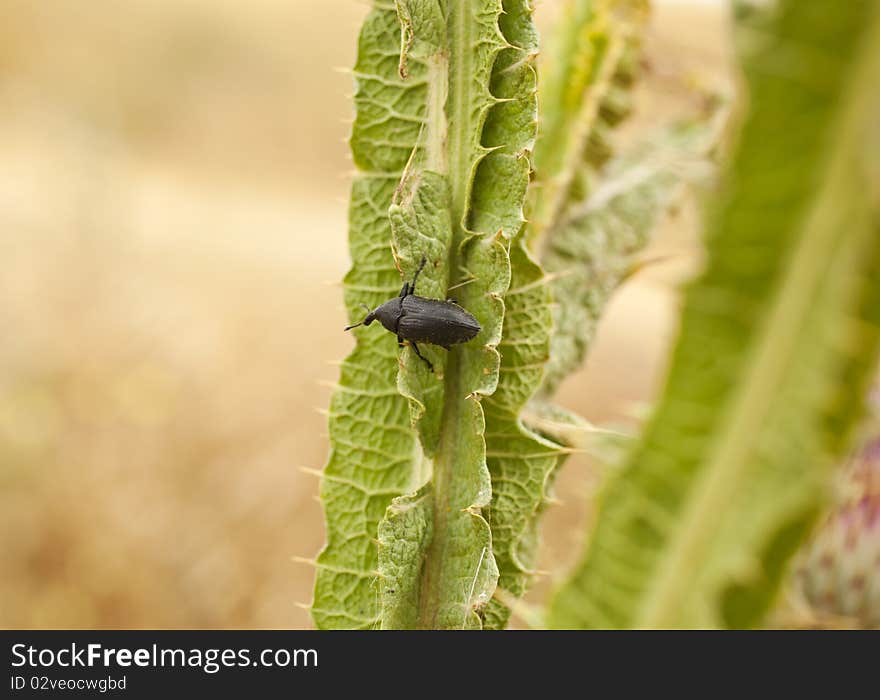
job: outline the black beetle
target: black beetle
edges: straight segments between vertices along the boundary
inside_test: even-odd
[[[437,345],[449,350],[452,345],[467,342],[476,336],[481,330],[481,326],[475,317],[451,300],[444,301],[426,298],[415,295],[416,280],[427,262],[423,257],[411,284],[405,282],[399,296],[382,304],[372,311],[364,305],[368,312],[363,321],[346,327],[345,332],[360,325],[368,326],[377,319],[386,329],[397,335],[398,343],[402,345],[405,340],[409,342],[418,357],[433,371],[433,364],[421,354],[416,343],[421,342]]]

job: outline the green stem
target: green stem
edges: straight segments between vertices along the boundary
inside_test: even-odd
[[[419,621],[420,627],[433,629],[461,625],[456,622],[458,615],[450,614],[445,602],[457,585],[448,572],[456,570],[449,563],[462,519],[474,517],[463,511],[471,505],[473,494],[457,485],[468,483],[467,472],[475,467],[469,448],[472,442],[462,432],[474,430],[473,411],[481,412],[480,408],[466,400],[463,378],[464,366],[461,349],[450,349],[444,377],[445,398],[440,430],[440,441],[434,463],[433,488],[433,537],[428,549],[422,576]],[[450,54],[447,66],[448,86],[445,114],[448,130],[445,134],[453,239],[449,251],[449,286],[461,275],[462,261],[460,257],[463,242],[470,235],[466,229],[471,185],[476,164],[485,151],[479,141],[484,119],[480,112],[472,109],[475,102],[474,57],[474,18],[479,0],[456,0],[448,5],[447,32]],[[484,455],[478,468],[486,469]],[[463,610],[460,620],[465,621],[468,612]]]

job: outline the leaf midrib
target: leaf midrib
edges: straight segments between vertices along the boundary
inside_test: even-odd
[[[439,114],[451,127],[445,131],[447,173],[450,189],[451,216],[455,229],[449,252],[449,278],[446,284],[450,286],[458,268],[458,250],[467,234],[465,230],[470,172],[468,165],[473,156],[465,141],[478,127],[467,107],[471,103],[469,86],[472,63],[472,25],[468,16],[471,12],[471,0],[454,0],[450,4],[456,17],[447,19],[447,27],[456,29],[448,34],[447,42],[452,52],[447,67],[448,95],[446,112]],[[419,618],[420,627],[434,630],[438,625],[438,615],[443,593],[440,589],[448,532],[450,491],[452,486],[464,397],[461,390],[460,350],[454,348],[449,351],[444,380],[444,406],[440,429],[441,439],[434,462],[433,487],[433,538],[427,550],[421,588]]]

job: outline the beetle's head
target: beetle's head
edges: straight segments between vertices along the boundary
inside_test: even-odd
[[[354,324],[348,326],[344,328],[344,331],[348,331],[354,328],[362,325],[369,326],[376,318],[375,311],[371,311],[365,304],[361,304],[368,314],[365,317],[361,322]]]

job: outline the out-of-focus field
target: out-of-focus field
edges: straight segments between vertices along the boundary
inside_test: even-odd
[[[307,627],[312,569],[292,559],[313,557],[324,540],[316,479],[299,468],[320,469],[328,450],[325,419],[316,409],[326,406],[336,362],[350,349],[338,282],[347,268],[346,211],[351,78],[336,68],[352,65],[357,29],[367,6],[350,0],[55,0],[50,3],[7,0],[0,5],[0,552],[0,623],[1,627]],[[696,252],[694,207],[686,207],[665,229],[654,251],[673,256],[636,277],[615,299],[587,367],[562,388],[562,403],[597,421],[622,420],[656,389],[672,326],[675,281],[692,266]],[[727,57],[722,16],[712,8],[660,3],[648,46],[650,72],[637,93],[642,122],[689,110],[695,98],[680,77],[709,83],[724,72]],[[574,458],[558,483],[561,505],[548,512],[544,568],[551,572],[531,596],[537,601],[577,548],[594,470],[586,459]],[[537,9],[545,26],[556,3],[546,0]]]

